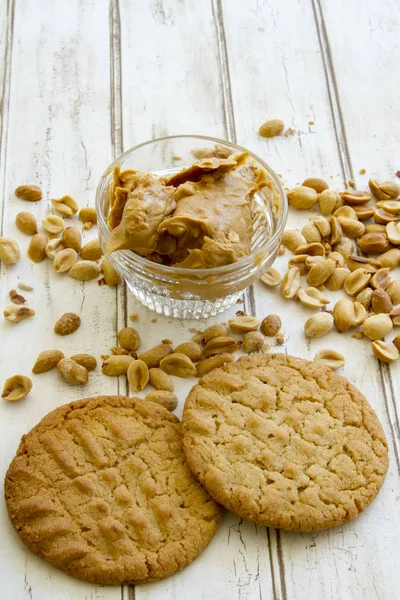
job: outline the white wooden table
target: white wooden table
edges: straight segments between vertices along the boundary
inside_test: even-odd
[[[168,336],[178,343],[189,338],[190,323],[158,318],[139,306],[124,290],[80,283],[54,273],[50,263],[32,264],[25,255],[29,239],[17,230],[13,220],[19,210],[32,210],[40,218],[50,210],[50,198],[69,193],[83,206],[93,204],[97,182],[105,167],[123,150],[151,138],[180,133],[211,135],[235,141],[261,155],[291,186],[307,176],[322,176],[342,190],[344,181],[353,178],[361,188],[370,176],[391,179],[400,167],[399,69],[400,5],[396,0],[76,0],[3,0],[0,4],[1,165],[0,170],[1,231],[19,240],[24,258],[13,269],[1,265],[1,305],[21,277],[34,283],[34,291],[27,294],[38,315],[17,325],[0,321],[0,381],[17,372],[29,374],[39,350],[58,347],[70,355],[76,352],[106,353],[132,310],[140,313],[137,325],[148,347]],[[333,333],[307,345],[301,326],[310,310],[283,300],[278,294],[256,286],[252,303],[248,294],[244,306],[262,316],[274,311],[281,315],[286,341],[282,350],[311,359],[319,348],[336,347],[348,358],[344,374],[367,395],[383,424],[389,442],[391,462],[384,488],[370,509],[354,522],[328,532],[300,534],[259,527],[228,513],[209,548],[188,569],[162,582],[129,588],[98,587],[71,578],[26,551],[11,527],[1,501],[0,599],[61,600],[304,600],[396,600],[400,594],[400,481],[398,412],[400,364],[384,367],[371,357],[369,343]],[[58,379],[54,372],[34,377],[34,390],[20,405],[0,401],[1,453],[1,478],[14,454],[20,438],[50,410],[59,405],[89,395],[126,392],[126,384],[103,376],[99,369],[92,373],[87,388],[73,388]],[[73,336],[56,340],[52,324],[68,309],[82,314],[82,326]],[[267,118],[282,118],[295,135],[267,140],[258,137],[257,128]],[[46,200],[31,207],[14,197],[13,189],[24,182],[41,184]],[[191,382],[179,383],[180,413]],[[307,216],[291,215],[292,225]],[[288,256],[279,258],[282,272]]]

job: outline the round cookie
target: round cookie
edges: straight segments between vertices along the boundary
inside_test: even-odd
[[[254,354],[210,372],[191,391],[186,401],[182,420],[185,451],[189,467],[216,501],[240,516],[263,525],[297,531],[313,531],[334,527],[354,518],[372,502],[382,485],[388,466],[387,442],[377,417],[363,395],[343,377],[316,363],[285,355]]]
[[[182,446],[181,425],[177,417],[154,402],[118,396],[105,396],[78,401],[58,408],[49,414],[22,439],[18,451],[7,472],[5,482],[5,496],[10,519],[19,536],[32,552],[44,558],[57,567],[77,577],[100,584],[132,584],[164,578],[190,564],[202,551],[213,537],[224,510],[212,500],[191,473],[186,463]]]

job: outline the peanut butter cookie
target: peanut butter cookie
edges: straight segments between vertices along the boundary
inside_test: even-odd
[[[380,423],[364,396],[345,379],[320,364],[289,356],[260,354],[242,358],[204,376],[191,391],[185,405],[183,417],[184,448],[189,466],[215,501],[243,517],[260,524],[289,530],[312,531],[334,527],[354,518],[372,502],[382,485],[388,466],[387,444]]]
[[[112,396],[92,398],[65,405],[50,413],[22,439],[18,451],[7,472],[5,483],[5,496],[10,519],[19,536],[32,552],[44,558],[57,567],[77,577],[100,584],[140,583],[164,578],[190,564],[202,551],[213,537],[223,510],[214,502],[196,480],[187,466],[182,446],[181,425],[177,417],[158,404],[133,398]]]

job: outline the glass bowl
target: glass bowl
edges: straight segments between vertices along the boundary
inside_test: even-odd
[[[111,164],[101,178],[96,191],[96,205],[100,243],[104,252],[111,233],[107,220],[109,209],[109,186],[113,179],[113,169],[117,164],[123,169],[134,169],[169,176],[196,162],[192,151],[201,148],[213,149],[217,146],[235,153],[248,152],[249,158],[244,169],[251,165],[264,169],[270,182],[268,186],[255,194],[252,203],[253,234],[251,254],[230,265],[204,269],[192,269],[167,266],[153,262],[129,250],[116,251],[107,257],[125,281],[129,289],[142,304],[159,314],[177,318],[206,318],[221,312],[235,303],[247,287],[259,279],[272,264],[276,256],[287,217],[287,198],[279,179],[264,161],[244,148],[228,142],[210,137],[182,135],[160,138],[140,144],[126,151]]]

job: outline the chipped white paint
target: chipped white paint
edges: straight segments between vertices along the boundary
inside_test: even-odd
[[[39,11],[34,0],[0,2],[0,46],[1,142],[0,188],[4,209],[2,231],[19,239],[24,258],[15,268],[1,267],[0,291],[2,306],[19,277],[34,283],[34,292],[26,292],[38,314],[33,320],[14,326],[0,321],[0,382],[16,371],[28,374],[39,350],[58,346],[67,353],[90,351],[98,357],[114,343],[116,331],[133,311],[140,313],[137,325],[146,348],[169,336],[176,343],[189,338],[189,328],[198,325],[152,315],[121,290],[100,288],[94,283],[81,284],[53,273],[48,263],[33,266],[25,256],[28,239],[16,230],[13,219],[19,210],[32,210],[39,217],[46,213],[50,198],[69,192],[81,205],[93,203],[97,179],[114,155],[143,140],[168,134],[197,133],[234,139],[261,155],[291,185],[310,175],[325,176],[335,186],[363,167],[369,172],[356,180],[362,186],[369,174],[390,177],[400,166],[395,163],[400,124],[396,118],[398,34],[400,10],[396,0],[358,2],[306,0],[250,0],[245,4],[240,0],[119,0],[71,0],[57,3],[41,0]],[[228,513],[206,552],[186,570],[165,581],[131,588],[96,587],[65,576],[25,550],[8,523],[3,502],[0,515],[4,526],[0,555],[1,597],[71,600],[221,600],[374,599],[395,600],[400,581],[397,565],[400,485],[399,470],[394,451],[399,440],[394,393],[399,385],[391,385],[390,372],[399,384],[400,366],[379,369],[366,342],[335,333],[306,345],[301,326],[311,310],[282,300],[278,293],[257,285],[245,305],[261,316],[274,311],[281,314],[286,342],[279,350],[311,358],[319,348],[334,346],[348,358],[344,374],[368,396],[383,424],[391,445],[391,467],[383,490],[371,508],[355,522],[329,532],[303,535],[257,527]],[[118,392],[118,383],[93,372],[87,389],[74,389],[59,381],[54,372],[34,377],[34,390],[20,406],[0,402],[1,469],[4,473],[22,435],[53,407],[83,396]],[[71,338],[57,339],[51,329],[59,314],[70,309],[82,314],[82,327]],[[262,141],[255,131],[266,117],[281,117],[296,133],[290,137]],[[28,207],[13,196],[13,188],[24,181],[41,183],[46,201]],[[192,381],[179,382],[180,411]],[[292,225],[306,220],[306,215],[290,215]],[[277,259],[282,272],[288,257]]]

